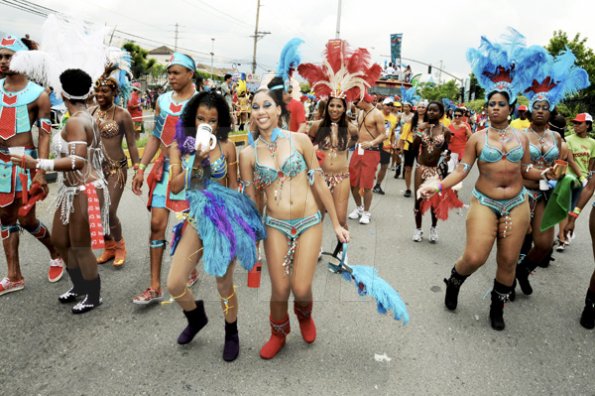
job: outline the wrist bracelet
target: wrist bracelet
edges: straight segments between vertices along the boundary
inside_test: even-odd
[[[141,171],[144,171],[146,169],[147,165],[141,163],[138,165],[138,169]]]
[[[570,212],[569,211],[568,216],[575,218],[573,219],[577,219],[579,216],[580,215],[574,212]]]
[[[573,209],[573,213],[577,214],[578,215],[580,214],[582,210],[578,207],[576,207]]]

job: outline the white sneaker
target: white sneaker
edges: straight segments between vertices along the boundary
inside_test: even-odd
[[[429,242],[432,243],[436,243],[438,240],[438,236],[437,231],[435,227],[431,227],[430,229]]]
[[[423,231],[420,229],[416,229],[414,234],[412,238],[413,241],[417,242],[421,242],[423,239]]]
[[[360,224],[368,224],[370,223],[371,213],[369,212],[363,212],[359,221]]]
[[[356,207],[348,216],[349,219],[356,220],[362,216],[363,212],[363,206],[359,207]]]

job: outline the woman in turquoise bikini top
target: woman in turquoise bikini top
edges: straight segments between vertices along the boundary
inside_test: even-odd
[[[495,91],[488,96],[488,112],[490,127],[484,132],[479,132],[471,136],[467,143],[463,157],[455,170],[439,184],[426,183],[419,190],[422,197],[429,197],[440,190],[452,187],[464,179],[468,174],[472,165],[478,160],[479,177],[476,182],[466,222],[467,230],[466,246],[463,255],[456,262],[451,272],[451,277],[445,280],[447,287],[445,302],[448,309],[452,310],[456,309],[459,289],[464,280],[486,262],[494,244],[498,240],[497,262],[498,266],[492,294],[492,305],[490,313],[493,328],[501,331],[504,327],[501,306],[513,289],[513,283],[515,279],[515,268],[523,241],[530,222],[530,213],[524,185],[524,179],[539,181],[543,176],[554,176],[550,169],[538,170],[532,164],[527,136],[509,127],[507,119],[512,110],[508,93]]]
[[[331,195],[320,170],[313,146],[306,134],[292,133],[278,128],[281,107],[270,90],[256,91],[252,105],[251,120],[256,132],[252,143],[240,153],[240,175],[245,194],[254,201],[261,192],[266,196],[266,214],[267,238],[264,243],[268,269],[272,284],[272,292],[270,306],[271,338],[263,347],[260,354],[263,359],[270,359],[281,349],[285,341],[285,335],[289,332],[288,299],[292,291],[295,299],[294,310],[298,316],[303,336],[307,343],[315,340],[315,327],[311,317],[312,307],[312,282],[322,238],[321,216],[312,190],[314,190],[327,211],[332,222],[338,239],[343,242],[349,240],[349,233],[339,224]]]

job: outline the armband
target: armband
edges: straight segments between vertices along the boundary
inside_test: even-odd
[[[138,169],[140,172],[144,172],[144,171],[147,167],[147,165],[141,163],[139,164],[138,165]]]
[[[239,191],[240,193],[244,193],[246,189],[247,188],[254,183],[250,180],[240,180],[240,184]]]
[[[46,159],[39,159],[37,160],[36,169],[47,171],[53,171],[54,169],[55,162],[54,160]]]
[[[308,171],[307,176],[308,174],[308,180],[310,185],[313,185],[315,181],[314,177],[316,172],[320,172],[320,174],[323,174],[323,170],[320,168],[316,168]]]
[[[41,118],[37,121],[37,125],[40,130],[46,133],[51,134],[51,120],[47,118]]]
[[[459,165],[461,165],[463,168],[464,173],[468,173],[470,171],[471,167],[470,165],[464,162],[460,162]]]

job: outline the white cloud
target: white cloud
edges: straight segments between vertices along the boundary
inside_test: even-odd
[[[508,26],[513,26],[527,37],[528,44],[546,45],[555,30],[565,30],[572,38],[577,32],[589,39],[587,44],[593,46],[595,25],[589,23],[587,18],[595,9],[588,1],[569,0],[562,2],[549,0],[535,1],[501,0],[497,2],[464,0],[453,2],[430,0],[424,2],[342,0],[341,37],[349,41],[351,45],[369,48],[377,61],[381,63],[390,52],[388,35],[399,32],[404,33],[402,55],[438,66],[442,60],[445,69],[456,75],[465,76],[469,71],[465,57],[466,48],[478,45],[482,34],[496,39]],[[116,26],[120,30],[174,46],[174,23],[179,23],[179,46],[199,51],[202,62],[210,62],[211,38],[215,38],[215,66],[230,66],[231,62],[241,62],[243,70],[249,70],[252,58],[253,42],[249,36],[253,34],[256,14],[256,0],[222,0],[218,1],[194,0],[145,1],[88,0],[81,2],[58,0],[34,0],[37,4],[72,14],[95,23]],[[301,37],[307,42],[302,48],[303,61],[318,62],[327,39],[335,37],[337,0],[308,0],[296,1],[262,0],[259,30],[272,32],[258,42],[258,62],[265,68],[274,67],[280,50],[286,41],[295,36]],[[21,34],[28,33],[39,37],[42,18],[0,4],[0,29]],[[149,49],[161,44],[141,40],[140,44]],[[414,72],[425,72],[426,67],[413,64]]]

